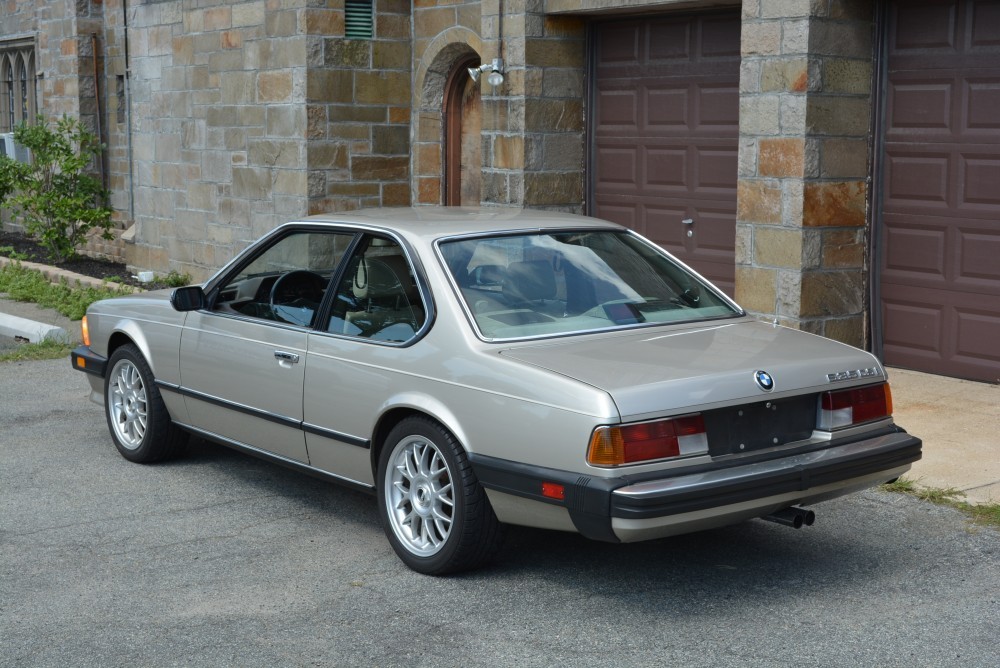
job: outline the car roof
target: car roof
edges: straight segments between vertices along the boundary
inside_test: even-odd
[[[484,207],[478,208],[458,207],[420,206],[418,207],[376,208],[314,215],[301,219],[301,223],[325,223],[357,225],[395,231],[411,238],[419,238],[430,241],[444,237],[483,233],[534,230],[603,228],[624,229],[614,223],[585,216],[561,212],[501,207]]]

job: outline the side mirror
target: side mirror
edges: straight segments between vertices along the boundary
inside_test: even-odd
[[[181,312],[185,312],[199,310],[205,308],[205,294],[201,286],[188,286],[175,289],[170,296],[170,302],[174,309]]]

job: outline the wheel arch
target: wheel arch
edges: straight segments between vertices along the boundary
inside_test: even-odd
[[[135,323],[128,321],[124,321],[115,325],[108,339],[106,355],[109,359],[115,351],[123,345],[132,344],[137,348],[144,358],[155,376],[156,370],[147,339]]]
[[[466,435],[454,413],[440,401],[428,396],[407,395],[398,398],[390,405],[386,406],[379,416],[372,432],[370,463],[372,468],[373,478],[377,478],[378,462],[386,438],[395,426],[409,417],[423,417],[434,421],[451,434],[462,448],[468,452]]]

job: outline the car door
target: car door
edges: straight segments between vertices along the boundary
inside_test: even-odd
[[[366,236],[346,262],[335,290],[328,318],[317,326],[310,338],[305,383],[305,429],[311,464],[345,479],[365,485],[373,484],[367,429],[372,425],[375,414],[393,392],[399,389],[400,373],[414,353],[413,341],[424,328],[428,316],[425,298],[410,260],[398,242],[378,236]]]
[[[264,247],[232,270],[208,295],[209,307],[189,314],[181,336],[180,377],[191,426],[213,436],[299,462],[309,463],[303,428],[303,391],[308,333],[336,267],[355,235],[294,228]]]

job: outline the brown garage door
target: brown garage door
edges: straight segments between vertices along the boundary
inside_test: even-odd
[[[892,2],[888,25],[888,63],[880,279],[884,356],[889,364],[948,375],[996,382],[1000,377],[1000,6],[997,2],[954,0],[947,2]]]
[[[590,209],[594,215],[625,225],[651,238],[733,295],[739,102],[740,14],[728,12],[700,15],[666,16],[601,24],[595,30],[596,68],[590,165]]]

